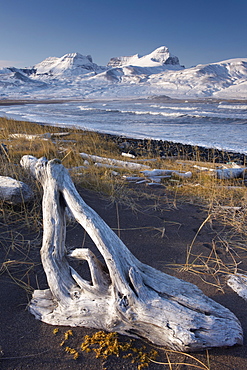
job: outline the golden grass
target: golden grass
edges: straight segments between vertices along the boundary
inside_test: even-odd
[[[60,159],[65,167],[72,168],[71,175],[75,183],[79,184],[84,187],[88,188],[110,195],[116,190],[116,194],[119,193],[121,198],[123,180],[119,177],[114,177],[110,169],[96,167],[92,165],[82,169],[84,162],[79,153],[84,152],[91,154],[96,154],[102,156],[115,157],[119,156],[119,150],[116,145],[111,141],[104,140],[101,135],[94,132],[85,132],[80,130],[45,126],[33,123],[21,122],[0,118],[0,140],[7,146],[8,150],[7,156],[0,156],[0,167],[2,176],[10,176],[20,180],[26,179],[27,175],[21,168],[19,164],[21,157],[26,154],[32,155],[38,158],[45,156],[48,160],[56,158]],[[33,140],[23,137],[11,138],[12,134],[36,135],[53,134],[58,132],[68,133],[68,136],[54,136],[50,139],[43,138],[42,136],[34,138]]]

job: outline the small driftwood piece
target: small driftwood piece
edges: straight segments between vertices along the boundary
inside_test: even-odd
[[[68,132],[59,132],[57,133],[53,133],[35,134],[23,134],[19,133],[15,134],[11,134],[10,133],[9,138],[16,139],[24,139],[32,141],[35,140],[40,139],[45,140],[49,140],[53,138],[62,137],[70,135],[70,133]]]
[[[134,155],[134,154],[122,152],[122,154],[121,155],[125,157],[132,158],[133,159],[137,157]]]
[[[235,273],[237,274],[231,275],[229,276],[227,280],[227,284],[241,297],[246,301],[247,301],[247,275],[245,274]]]
[[[215,169],[208,167],[196,165],[193,165],[193,168],[197,169],[198,171],[205,172],[214,172],[215,174],[216,170]]]
[[[39,139],[44,140],[50,140],[51,138],[51,134],[49,133],[45,133],[43,134],[11,134],[10,133],[9,138],[16,139],[24,139],[32,141]]]
[[[118,169],[123,168],[120,166],[114,165],[103,163],[99,163],[95,162],[94,165],[96,167],[101,167],[105,168]]]
[[[29,308],[36,318],[53,325],[83,326],[112,331],[138,338],[145,338],[157,345],[165,346],[182,351],[193,351],[211,347],[228,346],[242,343],[242,328],[237,318],[227,309],[206,296],[196,286],[166,274],[140,262],[100,217],[97,213],[84,202],[78,193],[67,171],[58,160],[47,161],[43,158],[39,159],[29,156],[24,156],[20,162],[25,168],[30,170],[37,180],[41,182],[44,191],[43,200],[43,243],[41,251],[42,262],[47,278],[49,289],[35,291]],[[65,244],[65,211],[66,205],[75,218],[87,232],[103,257],[104,263],[100,262],[92,252],[86,248],[75,249],[67,255]],[[85,280],[69,264],[69,257],[88,261],[92,281]]]
[[[140,171],[145,175],[143,176],[150,177],[167,176],[175,176],[183,178],[191,178],[192,176],[192,175],[191,171],[185,172],[183,172],[175,170],[168,170],[158,169],[155,169],[151,170],[146,170]]]

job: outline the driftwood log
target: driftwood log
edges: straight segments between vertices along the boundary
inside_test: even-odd
[[[228,179],[241,178],[245,178],[247,170],[247,168],[226,168],[222,169],[218,169],[216,170],[217,178],[220,179]]]
[[[175,176],[183,178],[191,178],[192,176],[192,175],[191,171],[185,172],[178,171],[174,170],[153,169],[154,170],[147,170],[141,171],[146,177],[150,177],[167,176]]]
[[[230,346],[242,343],[242,328],[237,318],[227,309],[206,296],[194,285],[168,275],[140,262],[127,248],[114,232],[110,229],[97,213],[84,202],[78,193],[67,171],[58,160],[47,161],[44,157],[38,160],[31,156],[24,156],[20,162],[25,168],[30,170],[37,180],[41,182],[44,191],[43,198],[43,243],[41,251],[42,262],[47,278],[49,290],[35,290],[29,308],[36,318],[53,325],[83,326],[112,331],[137,338],[145,338],[157,345],[167,346],[173,349],[184,351],[192,351],[221,346]],[[100,262],[90,250],[85,248],[74,249],[68,256],[65,246],[65,210],[67,206],[75,218],[87,232],[103,257],[104,263]],[[69,265],[69,257],[88,261],[92,281],[85,280]]]
[[[124,161],[115,159],[102,157],[93,155],[91,155],[84,153],[80,153],[80,155],[83,159],[92,161],[99,164],[100,162],[103,166],[103,164],[113,167],[112,166],[116,168],[119,167],[119,168],[123,168],[131,170],[143,170],[150,169],[150,166],[137,163],[128,161]]]

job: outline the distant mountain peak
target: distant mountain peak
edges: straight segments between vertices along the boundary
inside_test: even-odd
[[[75,53],[70,53],[66,54],[60,58],[57,59],[59,59],[63,62],[64,61],[70,61],[68,62],[72,65],[83,65],[86,63],[93,63],[91,55],[89,55],[85,56],[77,52]]]
[[[164,65],[168,65],[170,64],[175,65],[179,65],[179,61],[178,57],[175,56],[170,53],[168,48],[165,46],[161,46],[148,55],[152,61],[160,63]]]
[[[36,70],[36,74],[41,75],[52,75],[71,74],[81,74],[99,70],[103,69],[93,62],[91,55],[85,56],[81,54],[76,52],[77,53],[68,53],[59,58],[57,57],[51,57],[47,58],[43,61],[35,65],[34,68]]]
[[[142,56],[138,54],[131,56],[126,56],[111,58],[107,66],[112,68],[125,66],[130,65],[141,67],[155,67],[167,65],[180,65],[177,57],[170,54],[169,49],[165,46],[161,46],[149,54]]]

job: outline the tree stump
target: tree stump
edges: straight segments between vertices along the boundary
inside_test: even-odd
[[[201,290],[192,284],[168,275],[140,262],[127,248],[124,244],[95,211],[88,206],[79,195],[67,171],[58,160],[47,161],[44,157],[38,160],[31,156],[24,156],[21,161],[22,166],[29,170],[42,185],[44,190],[43,201],[43,243],[41,251],[42,264],[47,277],[49,289],[45,290],[35,290],[29,308],[36,318],[52,325],[77,326],[83,326],[116,332],[137,338],[145,338],[157,345],[169,347],[176,350],[185,351],[193,351],[222,346],[231,346],[237,344],[242,344],[242,329],[238,320],[232,312],[204,295]],[[66,206],[89,235],[102,255],[104,263],[100,262],[90,250],[85,248],[74,249],[68,256],[65,246],[66,225],[65,220],[65,210]],[[84,280],[69,264],[70,257],[88,261],[92,281]]]

